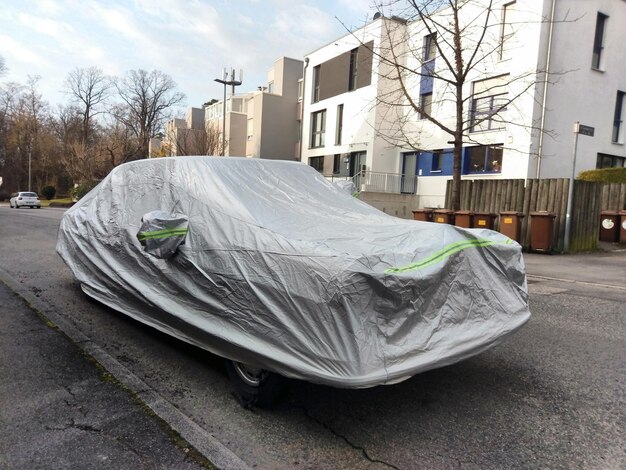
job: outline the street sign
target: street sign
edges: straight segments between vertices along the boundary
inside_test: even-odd
[[[595,128],[590,126],[583,125],[578,123],[577,122],[575,128],[574,132],[578,134],[594,137]]]

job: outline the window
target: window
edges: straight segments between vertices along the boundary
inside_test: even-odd
[[[499,58],[502,59],[505,54],[505,42],[510,39],[513,35],[512,22],[512,15],[514,7],[516,2],[514,1],[503,5],[502,11],[502,17],[500,37],[499,52]]]
[[[324,160],[324,156],[320,156],[318,157],[310,157],[309,160],[309,165],[318,171],[318,172],[323,173]]]
[[[253,130],[254,128],[253,121],[254,123],[253,119],[248,119],[247,122],[247,139],[248,141],[252,140],[253,136]]]
[[[426,93],[421,95],[420,96],[420,109],[422,110],[420,114],[420,119],[427,119],[427,115],[430,116],[432,109],[432,93]]]
[[[623,114],[625,97],[626,93],[622,91],[617,91],[616,104],[615,103],[614,121],[612,139],[612,143],[623,143],[624,141],[623,130],[622,126],[623,120]]]
[[[303,80],[301,79],[299,80],[298,81],[298,100],[301,101],[303,97]]]
[[[326,110],[316,112],[312,113],[311,118],[311,148],[317,148],[325,146],[325,132]]]
[[[624,157],[617,156],[599,153],[598,152],[597,159],[596,168],[619,168],[624,167],[626,162],[626,158]]]
[[[479,81],[473,83],[473,92],[470,111],[470,132],[477,132],[500,129],[504,127],[504,123],[502,119],[498,119],[498,114],[506,110],[506,106],[508,102],[507,95],[508,75],[501,76]]]
[[[320,97],[320,65],[319,65],[313,68],[313,101],[314,103],[319,101]]]
[[[356,89],[358,66],[357,68],[358,54],[358,48],[354,48],[356,49],[351,50],[350,54],[349,71],[349,84],[348,89],[351,91]]]
[[[341,156],[340,154],[336,154],[334,155],[333,164],[333,174],[337,174],[340,173],[341,169]]]
[[[498,145],[496,146],[477,146],[467,148],[466,153],[468,161],[468,173],[500,173],[502,166],[502,155],[503,151],[502,146]]]
[[[268,93],[273,94],[274,92],[274,81],[270,81],[268,84]]]
[[[423,48],[424,53],[423,54],[423,61],[429,61],[435,58],[437,49],[436,42],[436,38],[437,36],[435,32],[424,37]]]
[[[430,170],[434,172],[438,172],[442,171],[442,161],[443,153],[440,149],[439,151],[434,151],[432,155],[432,170]]]
[[[336,133],[335,144],[337,145],[341,145],[342,141],[343,119],[343,104],[341,104],[337,106],[337,118]]]
[[[593,50],[592,63],[592,68],[600,70],[602,64],[601,59],[602,54],[604,46],[604,33],[608,16],[598,12],[597,16],[595,33]]]

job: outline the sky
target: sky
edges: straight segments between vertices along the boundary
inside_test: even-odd
[[[184,105],[200,107],[211,98],[221,98],[224,87],[213,80],[221,77],[224,67],[243,71],[243,83],[236,92],[255,91],[259,85],[267,85],[267,73],[275,60],[282,56],[302,59],[304,55],[346,34],[348,29],[359,28],[373,17],[372,0],[110,0],[0,0],[0,55],[4,57],[8,71],[0,81],[26,83],[28,76],[40,76],[39,90],[51,106],[68,102],[69,98],[64,92],[64,82],[68,74],[77,68],[97,66],[107,75],[122,76],[130,69],[160,70],[171,76],[186,97]]]

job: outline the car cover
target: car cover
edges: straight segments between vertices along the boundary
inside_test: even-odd
[[[331,184],[314,169],[302,163],[228,157],[177,157],[142,160],[119,166],[62,217],[56,249],[89,296],[144,323],[224,357],[292,377],[342,387],[365,387],[401,381],[419,372],[460,361],[496,345],[529,320],[526,279],[520,245],[497,232],[481,229],[463,229],[449,225],[400,219],[381,212]],[[177,247],[162,251],[149,249],[150,233],[169,231]]]

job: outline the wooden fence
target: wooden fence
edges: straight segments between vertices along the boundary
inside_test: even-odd
[[[543,211],[553,212],[556,216],[554,223],[552,243],[554,251],[563,251],[564,245],[569,179],[513,179],[509,180],[461,180],[461,210],[496,213],[504,211],[514,211],[523,213],[521,243],[526,250],[530,245],[530,212]],[[601,210],[626,210],[626,184],[609,184],[575,181],[574,187],[570,244],[570,251],[583,251],[597,248]],[[451,208],[451,189],[452,181],[448,181],[446,193],[446,208]],[[497,219],[495,230],[499,228]]]

